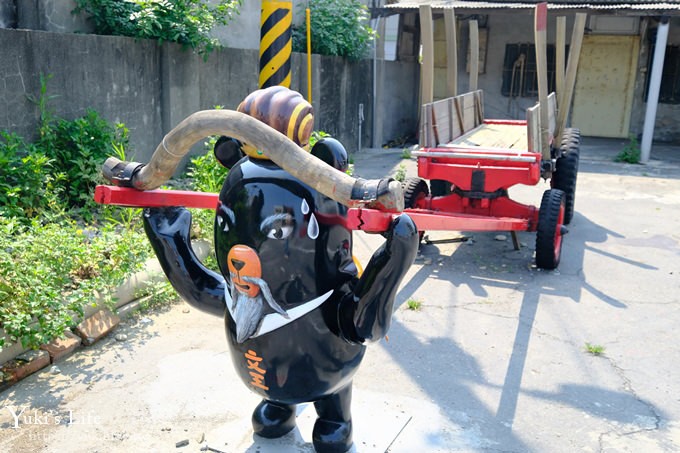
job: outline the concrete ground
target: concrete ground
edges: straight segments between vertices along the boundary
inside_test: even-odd
[[[389,340],[371,346],[355,379],[353,404],[355,452],[575,452],[668,452],[680,450],[680,350],[677,332],[680,320],[680,147],[654,147],[650,164],[643,166],[611,162],[624,143],[610,140],[585,140],[582,147],[575,216],[564,242],[562,261],[557,271],[541,271],[532,266],[535,234],[520,232],[521,250],[515,251],[507,233],[502,241],[498,233],[431,232],[401,289]],[[298,429],[278,441],[253,438],[249,418],[258,400],[235,376],[227,353],[222,321],[179,304],[125,320],[116,332],[128,338],[117,342],[113,335],[57,364],[59,369],[40,371],[0,394],[0,452],[197,452],[203,444],[222,452],[311,452],[312,407],[300,407]],[[401,151],[366,150],[354,156],[356,175],[371,178],[403,171],[416,177],[415,160],[400,160]],[[364,264],[381,241],[380,235],[355,235],[355,253]],[[532,187],[516,187],[511,196],[536,205],[547,183]],[[407,300],[421,302],[420,310],[409,310]],[[588,352],[586,346],[603,349],[599,356]]]

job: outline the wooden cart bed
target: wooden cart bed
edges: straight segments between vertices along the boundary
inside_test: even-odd
[[[482,90],[480,90],[422,105],[421,114],[420,147],[424,149],[451,150],[470,150],[477,148],[515,153],[534,152],[540,153],[540,124],[538,104],[527,110],[527,120],[494,120],[484,119]],[[555,96],[553,92],[548,98],[549,116],[549,129],[552,134],[555,126]]]

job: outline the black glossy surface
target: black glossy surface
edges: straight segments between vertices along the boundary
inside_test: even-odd
[[[214,234],[217,261],[224,278],[204,268],[197,260],[188,244],[189,212],[180,208],[145,210],[145,227],[166,274],[180,294],[192,305],[215,314],[223,314],[232,360],[239,376],[250,389],[264,398],[253,414],[254,430],[268,437],[281,435],[289,430],[291,421],[289,407],[302,402],[313,402],[319,416],[312,435],[318,451],[345,451],[352,445],[351,404],[351,381],[365,353],[364,341],[380,340],[389,329],[396,290],[416,255],[419,234],[408,215],[399,216],[386,234],[387,241],[374,255],[360,279],[352,258],[352,234],[345,226],[346,208],[327,198],[289,175],[270,161],[244,158],[231,169],[220,194]],[[339,148],[329,141],[334,164],[342,165],[342,154],[332,154]],[[306,310],[297,318],[297,310]]]
[[[175,289],[185,301],[196,308],[218,316],[223,316],[225,311],[224,292],[226,286],[224,278],[219,274],[205,268],[195,254],[190,245],[191,215],[187,209],[178,207],[168,208],[146,208],[143,214],[144,228],[164,272]]]

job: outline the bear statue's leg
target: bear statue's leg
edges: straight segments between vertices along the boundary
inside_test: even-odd
[[[315,423],[313,431],[313,443],[316,451],[320,453],[343,453],[348,451],[352,445],[351,397],[352,388],[351,383],[332,395],[319,400],[314,403],[318,417]]]
[[[267,438],[278,438],[288,433],[295,427],[296,419],[296,414],[295,405],[288,405],[272,402],[264,399],[255,409],[252,416],[252,423],[255,434]]]

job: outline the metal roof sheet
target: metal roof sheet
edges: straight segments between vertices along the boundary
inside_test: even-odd
[[[631,1],[624,3],[614,0],[600,0],[595,3],[586,3],[582,1],[564,0],[553,0],[548,3],[548,8],[553,10],[566,9],[594,10],[645,11],[652,11],[657,14],[661,11],[680,11],[680,0],[670,0],[663,2],[639,2]],[[533,9],[538,1],[508,2],[504,1],[444,0],[404,0],[383,6],[389,9],[413,9],[423,5],[429,5],[434,9],[517,9]]]

